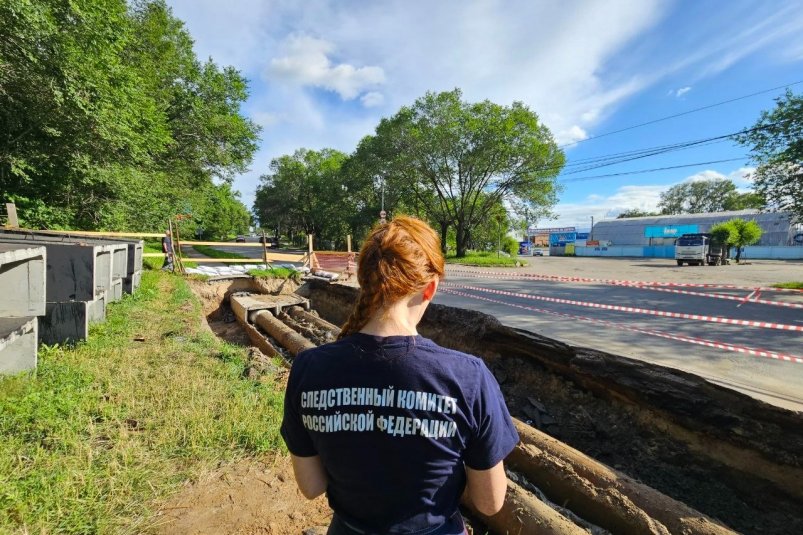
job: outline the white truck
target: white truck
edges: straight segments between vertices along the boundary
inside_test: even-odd
[[[684,234],[677,239],[675,243],[675,258],[678,266],[682,266],[685,262],[691,265],[703,265],[706,263],[711,266],[726,264],[728,263],[729,249],[725,244],[719,243],[715,240],[711,234],[703,233],[697,233],[693,234]]]

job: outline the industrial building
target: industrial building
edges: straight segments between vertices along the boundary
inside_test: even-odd
[[[756,246],[786,246],[803,245],[803,236],[796,241],[795,237],[803,232],[803,225],[793,223],[791,214],[783,212],[770,212],[762,213],[757,210],[738,211],[631,218],[600,221],[594,225],[591,239],[610,245],[627,245],[656,246],[673,245],[676,238],[685,233],[709,233],[711,226],[736,218],[757,222],[763,231],[762,237]]]
[[[792,214],[783,212],[760,212],[756,210],[738,211],[615,219],[599,221],[594,226],[587,240],[583,242],[577,241],[574,248],[569,243],[551,242],[550,254],[560,254],[569,253],[569,249],[578,256],[620,256],[673,258],[675,239],[686,233],[707,233],[714,225],[736,218],[757,222],[764,232],[758,244],[745,248],[745,258],[803,259],[803,224],[794,221]]]

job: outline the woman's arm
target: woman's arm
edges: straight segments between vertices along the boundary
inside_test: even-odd
[[[326,473],[319,455],[308,457],[301,457],[291,454],[293,468],[296,481],[301,493],[307,498],[311,500],[319,496],[325,492],[327,485]]]
[[[480,513],[489,516],[493,515],[500,511],[503,505],[507,488],[507,478],[501,460],[496,466],[486,470],[476,470],[466,467],[467,482],[466,493],[467,497]]]

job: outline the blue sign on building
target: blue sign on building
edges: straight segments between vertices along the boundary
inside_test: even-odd
[[[589,237],[589,233],[585,232],[579,232],[577,233],[576,234],[576,240],[580,241],[585,240],[587,240]]]
[[[564,247],[568,244],[573,244],[576,240],[577,232],[559,232],[557,233],[550,233],[550,246],[555,247]]]
[[[688,233],[698,233],[699,225],[661,225],[656,226],[645,226],[644,235],[647,238],[675,238]]]

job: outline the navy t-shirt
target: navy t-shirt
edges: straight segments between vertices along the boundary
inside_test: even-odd
[[[497,383],[481,359],[441,347],[421,336],[379,337],[358,333],[302,353],[294,360],[286,393],[281,433],[291,453],[301,457],[320,455],[328,477],[327,493],[330,505],[339,516],[359,529],[384,533],[410,533],[443,524],[456,513],[466,479],[464,465],[477,470],[489,469],[505,458],[519,440]]]

